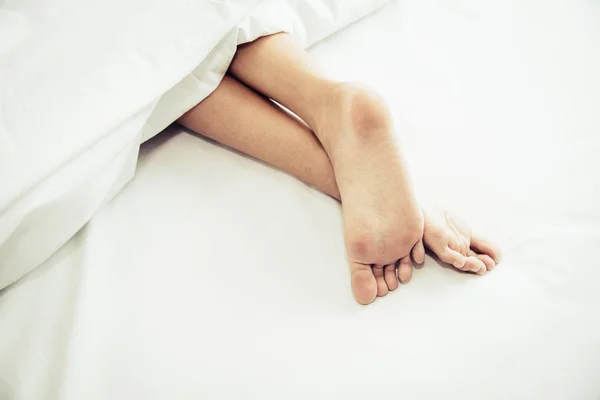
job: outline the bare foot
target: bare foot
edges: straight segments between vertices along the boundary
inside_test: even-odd
[[[472,233],[470,227],[459,217],[447,211],[433,210],[424,210],[425,219],[423,240],[426,247],[433,251],[440,260],[451,265],[462,271],[472,272],[481,275],[493,269],[500,260],[500,252],[496,246],[484,239]],[[423,260],[414,259],[419,263]]]
[[[374,92],[357,83],[336,84],[320,105],[320,118],[316,119],[314,128],[331,160],[341,196],[344,220],[345,240],[350,265],[352,290],[358,303],[369,304],[378,296],[383,296],[398,286],[395,263],[402,259],[399,270],[400,281],[409,280],[412,266],[409,255],[414,246],[420,241],[423,233],[423,215],[415,197],[411,182],[399,147],[394,137],[392,121],[386,105]]]

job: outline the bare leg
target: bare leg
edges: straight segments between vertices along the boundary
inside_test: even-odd
[[[302,118],[316,134],[332,164],[343,204],[345,239],[352,274],[354,293],[361,304],[371,302],[378,292],[373,289],[370,267],[393,269],[396,261],[406,257],[420,240],[423,232],[423,216],[416,199],[405,162],[395,137],[392,118],[383,100],[370,89],[356,83],[341,83],[330,80],[319,73],[306,53],[285,33],[262,38],[240,48],[230,68],[233,75],[257,91],[279,102]],[[464,259],[456,254],[455,266],[463,267]]]
[[[269,100],[261,96],[227,74],[216,90],[207,98],[180,118],[178,122],[190,129],[225,145],[266,162],[296,177],[302,181],[335,198],[340,198],[330,162],[320,143],[307,126]]]
[[[323,192],[339,200],[340,196],[330,162],[325,152],[308,128],[280,108],[234,79],[227,75],[215,92],[202,102],[180,118],[179,122],[189,128],[232,148],[262,160],[283,170]],[[437,218],[426,218],[426,234],[431,237],[428,241],[439,256],[444,257],[442,240],[454,240],[449,236],[453,231]],[[372,271],[378,295],[382,296],[398,287],[398,280],[395,269],[376,267]],[[478,254],[491,269],[496,263],[488,257],[497,258],[494,247],[486,242],[472,237],[473,248],[480,247],[486,248]],[[398,271],[400,280],[406,282],[410,277],[412,264],[405,262]]]

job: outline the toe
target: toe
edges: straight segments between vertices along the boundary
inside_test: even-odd
[[[389,291],[384,277],[384,270],[383,272],[384,266],[382,265],[374,265],[372,268],[373,274],[376,280],[377,290],[377,295],[378,297],[382,297],[388,294]]]
[[[474,235],[471,239],[470,247],[476,252],[480,254],[485,254],[492,258],[497,265],[500,261],[501,257],[501,253],[497,246],[485,239]]]
[[[377,285],[371,266],[354,262],[350,262],[351,278],[351,283],[354,296],[356,300],[359,304],[366,305],[372,303],[375,299],[377,295]]]
[[[406,283],[409,282],[412,276],[413,264],[411,259],[410,256],[406,256],[400,260],[400,262],[398,270],[398,278],[402,283]]]
[[[457,251],[453,250],[448,247],[439,254],[437,254],[441,261],[445,262],[445,263],[453,265],[455,268],[463,270],[466,262],[466,257]]]
[[[420,264],[424,263],[425,251],[422,239],[413,247],[412,253],[412,257],[415,263]]]
[[[476,253],[471,250],[469,253],[469,256],[473,256],[477,258],[482,261],[485,265],[487,271],[489,271],[493,270],[495,266],[495,262],[494,261],[491,257],[486,254],[480,254]]]
[[[387,285],[387,288],[391,291],[395,290],[398,286],[398,280],[396,275],[395,264],[389,264],[384,267],[384,278]]]
[[[450,249],[464,255],[468,254],[467,253],[468,249],[469,248],[465,247],[465,242],[461,239],[456,239],[449,242],[448,246]]]
[[[474,256],[470,256],[466,258],[465,266],[461,269],[464,271],[472,272],[481,275],[485,274],[487,271],[485,264],[481,260]]]

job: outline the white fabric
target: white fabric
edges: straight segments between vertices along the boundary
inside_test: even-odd
[[[7,1],[0,10],[0,33],[9,38],[0,42],[0,289],[14,282],[45,260],[89,220],[95,211],[124,185],[133,176],[139,143],[155,135],[204,98],[217,86],[226,71],[238,45],[266,34],[287,31],[307,46],[384,4],[386,0],[365,2],[360,0],[344,1],[209,1],[160,0],[108,1],[53,0]]]
[[[360,79],[376,87],[391,104],[421,197],[444,204],[462,214],[476,229],[494,237],[505,251],[504,263],[484,278],[461,274],[428,258],[411,282],[367,308],[354,305],[349,289],[339,205],[278,171],[174,128],[143,145],[135,179],[47,262],[0,294],[0,399],[77,399],[382,398],[392,396],[413,399],[593,399],[600,393],[600,293],[597,289],[600,271],[596,250],[600,247],[600,146],[598,109],[600,105],[600,8],[593,0],[526,1],[424,0],[398,2],[312,48],[312,53],[330,73],[342,79]]]

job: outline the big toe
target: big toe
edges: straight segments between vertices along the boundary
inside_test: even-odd
[[[352,291],[357,302],[362,305],[366,305],[372,303],[377,296],[377,283],[370,266],[354,262],[350,262]]]

